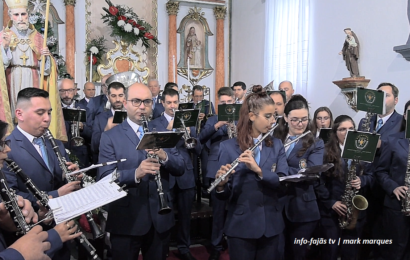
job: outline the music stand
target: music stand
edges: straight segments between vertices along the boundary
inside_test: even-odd
[[[319,173],[324,172],[325,172],[334,166],[334,164],[332,163],[328,163],[326,164],[313,166],[302,169],[297,173],[299,174],[294,175],[294,178],[292,178],[293,175],[288,176],[280,177],[280,181],[291,182],[312,181],[319,179],[320,177]]]
[[[179,110],[194,109],[194,103],[180,103],[178,107],[178,111]]]
[[[182,119],[186,127],[189,127],[196,126],[197,120],[198,120],[199,110],[195,109],[190,109],[188,110],[179,110],[175,111],[173,126],[172,128],[176,129],[184,127],[181,121]]]
[[[221,104],[219,105],[218,106],[218,121],[226,121],[231,122],[236,121],[239,119],[240,111],[242,104]]]
[[[64,120],[67,121],[82,122],[86,122],[86,111],[85,109],[75,108],[62,108],[63,112]]]
[[[128,112],[124,111],[115,110],[115,112],[113,118],[113,123],[118,124],[122,123],[127,117],[127,113]]]
[[[184,133],[182,132],[162,131],[164,132],[150,132],[144,133],[143,137],[140,141],[136,148],[136,150],[155,149],[167,148],[171,148],[176,147],[176,146],[178,142],[181,138]]]

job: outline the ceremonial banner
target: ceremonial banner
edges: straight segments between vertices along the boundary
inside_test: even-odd
[[[2,52],[0,49],[0,86],[1,90],[0,95],[0,120],[1,120],[8,123],[8,127],[7,134],[8,135],[11,133],[14,128],[14,124],[13,123],[10,109],[10,105],[8,92],[5,73],[5,70],[3,62]]]

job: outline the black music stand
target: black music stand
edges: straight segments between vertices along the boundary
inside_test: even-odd
[[[334,166],[334,164],[332,163],[326,163],[328,164],[319,165],[308,167],[299,171],[299,172],[302,176],[295,178],[287,178],[279,181],[292,182],[311,181],[318,180],[320,177],[320,173],[328,170]]]
[[[178,111],[179,110],[194,109],[194,103],[180,103],[178,107]]]
[[[127,117],[127,113],[126,111],[122,111],[116,110],[113,117],[113,123],[118,124],[122,123]]]
[[[181,138],[184,133],[180,132],[165,131],[163,132],[146,132],[143,137],[140,141],[135,150],[156,149],[167,148],[171,148],[176,147],[176,146],[178,142]]]
[[[86,111],[85,109],[75,108],[62,108],[63,112],[64,120],[67,121],[71,121],[78,122],[76,121],[82,122],[86,122]]]
[[[190,109],[188,110],[179,110],[175,111],[174,118],[173,127],[171,127],[176,129],[180,128],[183,128],[183,125],[181,121],[182,119],[186,127],[189,127],[196,126],[199,114],[199,110],[194,109]]]

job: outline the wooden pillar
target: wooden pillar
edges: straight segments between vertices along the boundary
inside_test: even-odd
[[[64,1],[66,8],[66,19],[65,23],[66,31],[66,65],[67,71],[72,77],[76,77],[75,72],[75,22],[74,9],[76,2],[76,0],[64,0]],[[77,78],[75,82],[78,82]]]
[[[215,78],[215,103],[218,104],[218,100],[217,93],[219,89],[225,85],[225,69],[224,46],[224,20],[226,16],[227,10],[226,6],[218,6],[213,8],[217,23],[216,34],[216,55]]]
[[[6,27],[8,22],[10,19],[8,13],[8,7],[5,1],[3,1],[3,26]],[[3,29],[1,28],[0,28],[1,30]]]
[[[166,4],[166,8],[169,16],[168,42],[168,82],[172,82],[176,83],[177,83],[177,28],[176,21],[177,15],[179,8],[179,2],[168,1]],[[174,59],[175,57],[175,61],[174,63]],[[175,82],[174,82],[174,78],[175,78]],[[165,81],[164,84],[166,83]]]

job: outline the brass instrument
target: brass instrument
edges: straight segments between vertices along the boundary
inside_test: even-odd
[[[357,178],[356,173],[356,163],[359,162],[353,159],[346,177],[346,185],[344,193],[341,199],[342,204],[346,205],[347,209],[346,216],[339,216],[339,224],[340,228],[345,229],[354,229],[356,225],[358,217],[360,211],[367,209],[368,203],[365,197],[356,193],[359,191],[351,186],[351,181]]]
[[[409,151],[408,156],[406,173],[404,182],[404,186],[405,186],[408,188],[406,192],[405,197],[406,198],[402,199],[402,212],[403,212],[405,216],[410,216],[410,143],[409,146]]]
[[[157,189],[160,201],[160,209],[157,214],[164,215],[170,213],[172,210],[169,206],[164,194],[162,185],[160,171],[157,171],[155,177],[155,181],[157,185]],[[145,133],[149,132],[148,122],[146,116],[143,114],[141,114],[141,118],[143,127],[144,134]],[[158,155],[154,154],[147,153],[147,158],[153,158],[159,162],[159,158]]]
[[[186,98],[180,98],[180,103],[187,103],[191,102],[192,98],[192,93],[191,86],[183,84],[181,89],[179,89],[178,93],[181,94],[182,94],[184,90],[187,94],[185,97]]]
[[[66,158],[62,155],[56,142],[50,130],[46,128],[44,135],[45,138],[49,139],[52,146],[52,148],[57,157],[59,164],[60,167],[63,173],[63,179],[66,178],[68,182],[77,181],[77,176],[69,175],[70,171],[67,166],[66,163]],[[85,215],[92,231],[94,238],[99,238],[103,236],[105,234],[102,231],[95,222],[92,216],[92,212],[87,212]]]
[[[208,112],[206,116],[206,120],[207,119],[212,116],[214,116],[214,114],[212,114],[212,104],[210,96],[210,88],[208,87],[203,86],[204,94],[208,96]]]
[[[190,149],[191,149],[195,148],[197,144],[197,140],[195,138],[191,137],[189,132],[188,131],[187,127],[185,126],[184,119],[181,117],[177,118],[179,119],[183,127],[182,126],[182,131],[184,131],[184,135],[183,136],[185,143],[185,148]],[[175,109],[172,109],[174,114],[175,117]]]
[[[236,127],[234,118],[233,118],[228,121],[227,130],[228,135],[229,139],[236,138],[237,136],[237,127]],[[235,107],[233,107],[233,113],[231,114],[235,115]]]
[[[72,137],[70,141],[71,146],[78,147],[84,145],[84,138],[80,136],[80,130],[79,126],[80,122],[79,117],[77,121],[75,121],[71,122],[71,133]],[[80,110],[80,107],[77,107],[77,110]],[[80,116],[80,113],[77,114]]]

